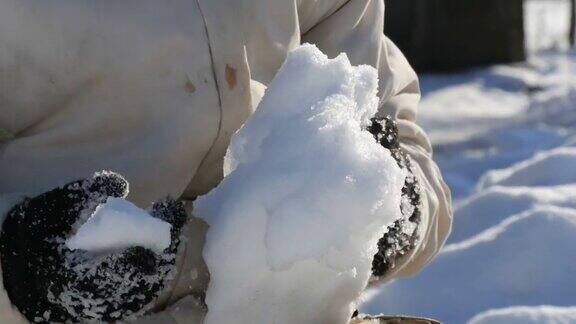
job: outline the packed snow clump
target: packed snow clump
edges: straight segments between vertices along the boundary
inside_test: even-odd
[[[127,200],[113,197],[109,197],[105,203],[97,207],[93,214],[90,217],[79,229],[76,234],[69,238],[66,242],[66,246],[70,249],[74,250],[79,249],[94,252],[98,252],[119,250],[134,246],[138,246],[148,248],[160,255],[171,244],[171,225],[163,220],[153,217],[147,212],[139,208]]]
[[[204,257],[211,275],[206,301],[209,310],[205,323],[348,323],[356,303],[370,276],[372,259],[377,250],[377,242],[389,224],[400,217],[400,198],[405,175],[387,150],[378,144],[365,128],[377,109],[377,72],[370,66],[352,66],[344,53],[330,60],[313,45],[303,45],[289,54],[286,61],[270,85],[258,109],[253,116],[233,138],[226,157],[225,180],[208,195],[199,198],[195,206],[195,214],[205,219],[210,226],[204,251]]]

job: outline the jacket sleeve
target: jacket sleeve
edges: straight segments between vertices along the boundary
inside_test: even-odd
[[[313,8],[321,7],[319,0],[312,5],[303,6],[299,14],[304,20],[302,42],[314,43],[329,56],[335,56],[342,52],[346,53],[353,64],[368,64],[377,68],[379,73],[379,89],[380,105],[378,114],[382,116],[389,115],[397,120],[399,131],[399,138],[402,147],[410,156],[413,162],[413,172],[419,181],[422,199],[419,239],[416,247],[396,261],[396,266],[386,275],[382,279],[386,280],[394,277],[412,275],[425,266],[438,252],[444,243],[450,231],[452,220],[451,197],[449,189],[443,180],[440,171],[432,159],[432,147],[426,134],[416,123],[417,108],[420,97],[419,85],[417,76],[399,49],[383,35],[384,23],[384,0],[349,0],[342,4],[337,3],[328,16],[319,15]],[[319,22],[313,24],[314,16],[321,18]],[[323,2],[336,2],[327,0]]]

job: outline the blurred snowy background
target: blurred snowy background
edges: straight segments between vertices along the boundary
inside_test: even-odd
[[[449,324],[470,323],[576,323],[576,51],[570,49],[569,38],[571,5],[568,0],[528,0],[524,4],[525,61],[489,66],[441,74],[421,74],[422,99],[419,121],[430,135],[435,147],[435,158],[453,191],[455,212],[453,233],[440,255],[419,276],[397,280],[367,294],[365,302],[360,310],[367,313],[409,314],[433,317]]]

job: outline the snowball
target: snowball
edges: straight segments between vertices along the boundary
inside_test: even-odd
[[[125,199],[109,197],[105,204],[99,205],[91,216],[79,229],[76,234],[69,238],[66,242],[66,246],[70,249],[80,249],[94,252],[98,252],[124,249],[129,247],[138,246],[148,248],[159,254],[163,252],[171,244],[171,225],[163,220],[153,217],[147,212],[139,208]]]
[[[289,54],[286,61],[272,82],[255,114],[233,138],[225,160],[225,180],[207,195],[199,198],[195,205],[195,213],[210,225],[204,252],[211,278],[206,298],[209,311],[205,323],[348,323],[357,299],[369,280],[372,259],[377,250],[377,241],[386,232],[386,226],[401,217],[399,206],[405,175],[387,150],[378,144],[370,133],[363,129],[377,110],[377,71],[369,66],[352,66],[344,54],[330,60],[313,45],[303,45]]]

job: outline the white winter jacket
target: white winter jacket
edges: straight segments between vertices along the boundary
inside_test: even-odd
[[[222,160],[231,136],[253,112],[265,89],[291,49],[303,42],[314,43],[331,57],[345,51],[353,64],[369,64],[379,68],[381,106],[379,114],[396,116],[398,122],[401,142],[414,161],[425,199],[420,229],[422,239],[417,248],[402,260],[390,277],[413,274],[426,264],[443,244],[451,226],[450,193],[432,159],[431,147],[426,135],[415,122],[419,93],[417,77],[401,53],[383,34],[384,0],[133,0],[113,1],[91,0],[0,0],[0,211],[2,215],[24,195],[33,196],[104,169],[117,171],[125,176],[131,184],[130,200],[143,207],[168,195],[189,200],[212,189],[222,179]],[[207,286],[208,274],[202,261],[201,250],[206,225],[192,217],[187,227],[188,242],[180,254],[178,275],[159,302],[158,313],[140,321],[148,323],[196,323],[202,315],[193,299],[187,296],[200,292]],[[23,322],[22,316],[12,307],[0,283],[0,323],[7,324]]]

